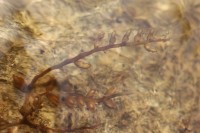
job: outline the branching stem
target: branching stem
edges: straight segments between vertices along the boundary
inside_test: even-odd
[[[45,75],[51,71],[57,69],[59,69],[68,64],[76,62],[76,61],[84,58],[94,53],[102,51],[105,51],[109,49],[122,47],[127,46],[127,42],[120,42],[122,43],[115,44],[111,44],[100,47],[96,47],[89,51],[88,51],[81,53],[74,57],[70,59],[66,59],[60,63],[50,67],[43,71],[39,74],[34,77],[29,85],[28,84],[27,90],[30,91],[31,91],[34,85],[37,81],[37,80]],[[137,42],[133,45],[135,46],[142,45],[155,42],[165,42],[169,40],[170,39],[157,39],[155,40],[151,40],[147,42]]]

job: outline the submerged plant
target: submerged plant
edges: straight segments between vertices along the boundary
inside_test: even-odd
[[[116,43],[116,35],[114,31],[109,38],[109,44],[102,46],[98,46],[94,45],[94,48],[88,51],[81,53],[74,57],[69,59],[65,59],[65,60],[57,64],[50,67],[33,77],[30,83],[27,83],[22,76],[17,75],[13,75],[13,83],[14,87],[27,94],[24,102],[21,108],[20,107],[20,112],[23,117],[21,120],[15,123],[3,123],[0,127],[1,131],[6,128],[18,125],[24,124],[37,129],[41,131],[46,132],[49,130],[55,132],[68,132],[79,131],[87,129],[93,129],[103,124],[102,123],[98,123],[94,125],[90,126],[84,126],[76,128],[72,128],[72,123],[68,121],[68,128],[62,129],[57,129],[51,128],[47,126],[38,124],[31,122],[29,117],[33,115],[36,111],[42,108],[43,101],[40,99],[45,96],[49,101],[49,102],[56,106],[62,106],[62,102],[66,106],[72,109],[75,108],[83,108],[84,106],[89,110],[94,111],[98,104],[103,104],[111,109],[115,109],[116,105],[113,98],[120,96],[127,95],[127,93],[117,92],[115,88],[108,89],[106,93],[102,97],[98,98],[94,97],[96,91],[92,90],[92,89],[85,95],[75,92],[67,92],[67,94],[64,98],[57,95],[52,92],[57,85],[58,81],[54,79],[50,79],[45,85],[46,91],[41,94],[34,94],[33,90],[37,87],[36,82],[45,75],[50,72],[56,69],[59,69],[69,64],[73,63],[78,67],[86,69],[90,67],[90,64],[80,61],[84,58],[95,53],[103,51],[104,52],[110,49],[117,48],[133,46],[138,46],[143,45],[147,51],[153,52],[146,47],[150,43],[164,42],[169,41],[169,38],[166,38],[166,36],[156,37],[154,29],[145,29],[138,31],[134,37],[133,42],[130,42],[129,39],[133,30],[128,30],[123,36],[120,43]],[[71,115],[69,115],[69,119],[71,119]]]

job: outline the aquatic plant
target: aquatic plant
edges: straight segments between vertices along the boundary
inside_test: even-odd
[[[36,124],[30,120],[30,116],[31,116],[37,111],[43,107],[43,103],[42,97],[46,97],[50,103],[51,103],[55,106],[66,106],[70,108],[82,108],[85,106],[89,111],[94,111],[97,105],[102,103],[106,106],[110,108],[115,109],[115,105],[113,98],[124,95],[128,95],[128,93],[122,93],[116,92],[116,88],[112,88],[107,90],[103,96],[99,98],[94,97],[96,91],[90,90],[86,95],[79,93],[75,92],[71,93],[70,90],[64,98],[60,96],[53,93],[54,88],[58,86],[58,82],[56,79],[52,78],[46,83],[44,85],[46,89],[44,93],[38,94],[34,94],[33,90],[37,87],[36,82],[45,75],[50,72],[54,70],[59,69],[69,64],[74,63],[81,68],[87,69],[90,65],[81,61],[84,58],[95,53],[103,51],[104,52],[110,49],[117,48],[133,46],[134,47],[139,46],[143,46],[146,50],[151,52],[155,52],[146,47],[149,43],[165,42],[171,40],[165,36],[157,37],[154,29],[140,29],[134,37],[133,42],[129,41],[129,39],[133,30],[129,29],[123,36],[120,43],[116,43],[116,35],[114,31],[110,37],[107,45],[102,46],[98,46],[94,45],[94,48],[88,51],[81,53],[74,57],[63,61],[46,69],[35,76],[33,78],[30,83],[27,83],[24,78],[20,75],[13,75],[13,87],[25,93],[26,93],[25,101],[20,109],[20,112],[23,118],[15,123],[3,122],[4,119],[1,120],[3,123],[0,123],[0,130],[6,129],[6,128],[19,125],[27,125],[33,128],[35,128],[43,132],[53,131],[54,132],[71,132],[97,128],[99,126],[103,123],[98,123],[94,125],[89,126],[85,125],[77,128],[72,128],[72,123],[70,120],[73,115],[69,114],[68,119],[69,120],[67,128],[63,129],[59,129],[51,128],[45,125]]]

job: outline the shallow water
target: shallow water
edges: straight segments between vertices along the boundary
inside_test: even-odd
[[[62,132],[67,131],[95,133],[141,133],[145,132],[166,133],[175,133],[200,132],[200,102],[199,98],[200,76],[200,42],[199,38],[200,4],[197,0],[180,0],[176,1],[170,0],[89,0],[19,0],[15,1],[9,0],[0,0],[0,72],[0,132],[22,133],[29,132]],[[124,40],[122,38],[131,31],[129,38],[125,47],[112,48],[104,51],[94,53],[76,62],[73,61],[68,64],[51,71],[40,78],[33,85],[30,92],[23,92],[32,81],[34,77],[50,67],[51,69],[61,62],[93,49],[97,49],[108,45],[119,44]],[[115,97],[105,100],[106,96],[116,95],[114,94],[123,94]],[[79,104],[82,97],[83,107]],[[92,129],[83,129],[88,127]],[[100,99],[104,96],[104,100]]]

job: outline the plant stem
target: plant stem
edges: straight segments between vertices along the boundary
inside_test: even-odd
[[[74,57],[69,59],[66,59],[60,63],[50,67],[43,71],[39,74],[34,77],[29,85],[28,84],[27,90],[30,91],[31,91],[34,85],[37,81],[38,79],[42,77],[48,73],[53,70],[62,68],[62,67],[71,63],[77,62],[76,61],[84,58],[94,53],[102,51],[105,51],[109,49],[123,47],[127,46],[127,43],[125,42],[120,42],[122,43],[115,44],[111,44],[100,47],[94,47],[92,50],[81,53]],[[138,42],[133,45],[135,46],[142,45],[154,42],[165,42],[169,40],[170,39],[157,39],[155,40],[151,40],[147,42]]]

